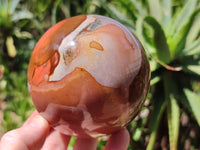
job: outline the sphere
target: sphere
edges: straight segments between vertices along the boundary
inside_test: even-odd
[[[96,137],[103,135],[110,134],[126,126],[137,114],[141,108],[148,93],[150,77],[150,71],[149,64],[142,46],[130,30],[118,22],[110,18],[98,15],[81,15],[63,20],[52,27],[44,34],[38,42],[33,51],[31,57],[28,70],[28,85],[30,94],[33,102],[36,108],[40,113],[50,124],[53,128],[64,134],[81,138]]]

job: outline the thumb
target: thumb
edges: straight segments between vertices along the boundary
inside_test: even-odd
[[[39,115],[37,115],[33,117],[32,116],[31,120],[20,128],[7,132],[1,139],[0,146],[0,150],[22,150],[39,149],[39,147],[41,147],[49,131],[50,127],[47,121]]]

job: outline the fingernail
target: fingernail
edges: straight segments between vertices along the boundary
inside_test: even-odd
[[[32,120],[30,123],[30,125],[35,127],[36,126],[43,126],[41,127],[45,126],[48,126],[48,122],[41,116],[40,115],[36,115]]]

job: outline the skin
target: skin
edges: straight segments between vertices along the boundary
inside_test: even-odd
[[[17,129],[12,130],[3,135],[0,142],[0,150],[39,150],[37,149],[46,150],[66,150],[68,146],[70,140],[70,136],[67,136],[58,132],[51,128],[47,121],[42,117],[41,117],[37,111],[34,111],[33,113],[27,120],[23,125],[23,126]],[[124,128],[119,131],[111,135],[105,147],[105,150],[126,150],[129,144],[130,139],[128,131]],[[77,138],[76,142],[74,146],[73,150],[96,150],[97,143],[97,139],[91,138],[87,139],[83,139]]]

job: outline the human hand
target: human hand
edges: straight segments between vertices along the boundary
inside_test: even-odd
[[[35,111],[26,121],[23,125],[23,126],[17,129],[13,130],[10,131],[3,135],[0,142],[0,150],[39,150],[37,149],[46,150],[66,150],[68,146],[71,137],[60,133],[57,131],[52,129],[48,123],[45,119],[41,117],[37,111]],[[128,132],[125,128],[111,135],[105,147],[105,150],[126,150],[129,144],[130,137]],[[92,138],[90,139],[80,139],[78,137],[74,146],[73,150],[96,150],[97,143],[97,139]]]

